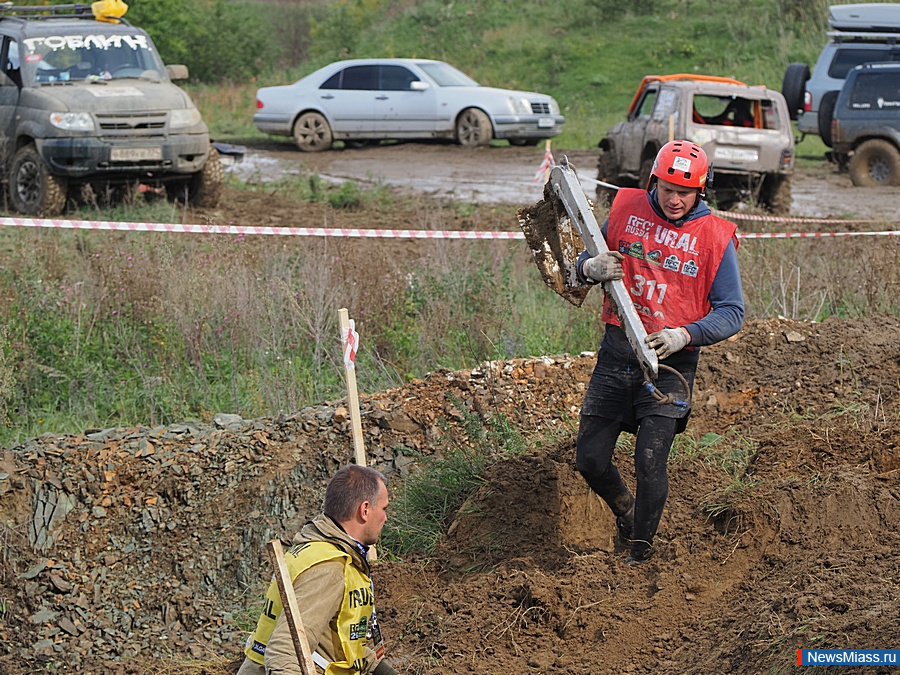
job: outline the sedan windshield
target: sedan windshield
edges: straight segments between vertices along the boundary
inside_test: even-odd
[[[160,80],[166,77],[163,65],[156,55],[150,42],[144,35],[87,35],[39,36],[24,39],[21,48],[24,81],[30,84],[52,83],[83,80],[94,81],[142,77]],[[11,61],[15,60],[11,49]]]
[[[460,71],[446,63],[438,62],[421,62],[416,64],[434,80],[437,85],[441,87],[479,86],[478,83]]]

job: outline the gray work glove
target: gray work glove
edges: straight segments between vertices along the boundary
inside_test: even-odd
[[[398,675],[398,671],[389,664],[384,660],[381,660],[378,665],[373,672],[373,675]]]
[[[582,266],[582,274],[586,277],[598,283],[613,280],[621,280],[624,276],[624,272],[621,261],[624,260],[624,255],[617,251],[606,251],[586,260]]]
[[[664,359],[678,352],[690,343],[690,335],[684,327],[677,328],[668,328],[651,334],[646,337],[645,341],[656,353],[659,359]]]

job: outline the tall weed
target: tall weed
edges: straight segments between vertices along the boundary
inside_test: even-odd
[[[436,453],[420,457],[409,475],[401,479],[399,487],[394,490],[391,506],[391,515],[381,535],[381,544],[389,554],[400,556],[414,550],[431,553],[464,502],[483,482],[483,474],[489,466],[503,458],[513,456],[525,451],[525,442],[501,413],[485,421],[467,410],[459,401],[453,400],[456,412],[463,419],[459,432],[452,429],[445,419],[437,420],[443,431],[442,448]]]

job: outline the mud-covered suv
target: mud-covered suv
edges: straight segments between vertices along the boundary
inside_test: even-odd
[[[900,61],[900,3],[863,3],[859,4],[835,5],[829,8],[828,24],[831,30],[827,32],[828,39],[811,73],[806,63],[790,63],[786,69],[781,91],[788,103],[792,119],[796,119],[798,129],[802,134],[819,135],[826,146],[831,147],[831,123],[835,102],[849,72],[862,63]]]
[[[644,187],[648,184],[653,161],[659,149],[669,140],[680,139],[692,141],[704,149],[714,169],[712,188],[708,194],[718,208],[727,209],[741,202],[760,205],[775,213],[789,213],[791,197],[790,179],[794,162],[794,139],[786,103],[781,93],[759,86],[751,86],[729,78],[688,74],[645,76],[632,101],[625,120],[614,125],[599,144],[598,180],[620,187]],[[599,185],[597,192],[598,202],[609,202],[616,191]]]
[[[0,152],[11,208],[26,214],[55,215],[65,208],[68,196],[83,197],[87,186],[97,198],[113,199],[139,184],[165,187],[169,197],[204,206],[214,206],[220,195],[224,172],[200,113],[185,92],[171,82],[171,78],[187,77],[186,66],[164,66],[148,34],[124,20],[97,20],[89,5],[57,5],[50,7],[12,7],[0,4]]]
[[[846,168],[854,185],[866,187],[885,186],[900,186],[900,63],[872,63],[856,67],[849,73],[835,105],[831,130],[833,151],[828,156],[842,168]]]

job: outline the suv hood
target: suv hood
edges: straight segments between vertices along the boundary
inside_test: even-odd
[[[178,87],[169,82],[152,82],[134,79],[124,79],[101,83],[83,83],[60,85],[46,85],[22,90],[20,105],[39,109],[72,112],[114,113],[135,111],[144,113],[149,109],[183,109],[191,106],[190,100]]]

